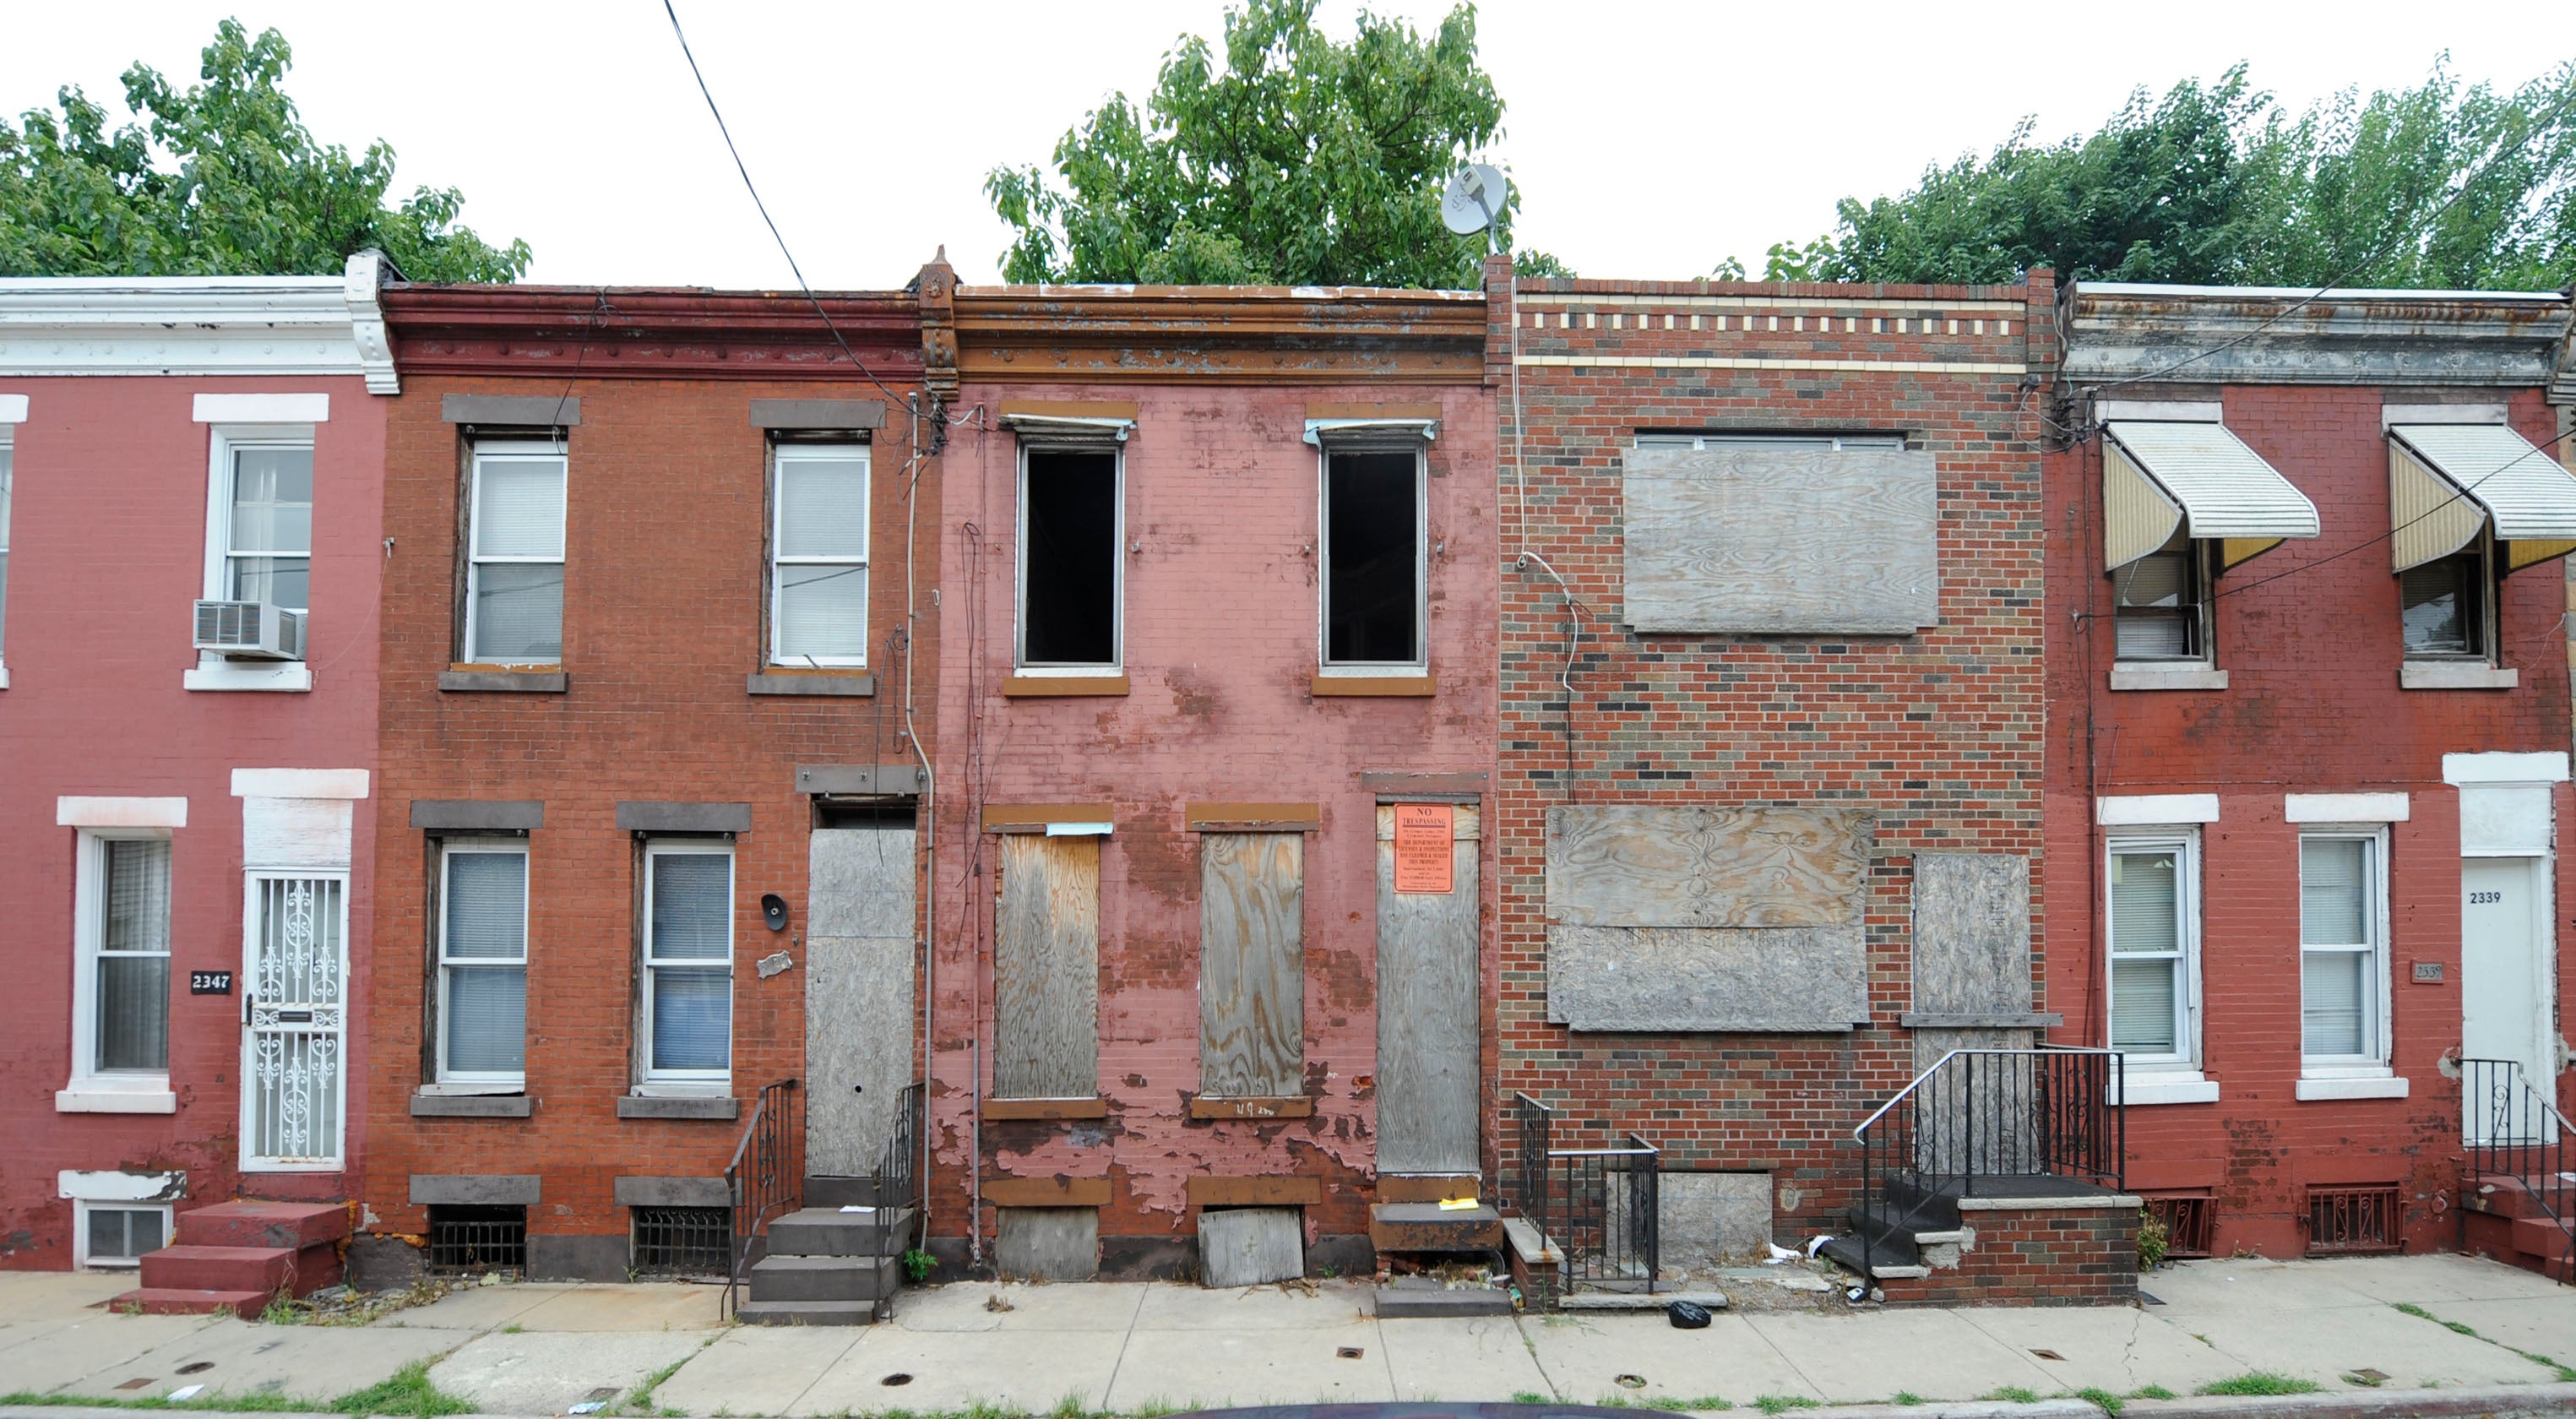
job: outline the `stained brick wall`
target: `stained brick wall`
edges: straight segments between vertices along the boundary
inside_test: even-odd
[[[1912,1041],[1896,1020],[1909,1005],[1910,854],[1921,849],[2038,855],[2042,724],[2039,417],[2047,374],[2052,287],[2043,271],[2029,287],[1937,288],[1522,280],[1516,314],[1496,288],[1492,342],[1503,412],[1501,695],[1497,817],[1500,889],[1497,1108],[1523,1090],[1562,1110],[1557,1147],[1635,1131],[1664,1150],[1666,1168],[1771,1172],[1782,1235],[1833,1226],[1857,1184],[1851,1128],[1913,1075]],[[1545,809],[1558,803],[1851,804],[1879,814],[1866,910],[1871,1023],[1848,1034],[1575,1034],[1546,1020]],[[1940,625],[1911,636],[1783,635],[1638,636],[1621,625],[1621,454],[1638,430],[1900,432],[1938,462]],[[1516,332],[1525,480],[1512,475],[1510,359]],[[2033,865],[2034,902],[2054,878]],[[1508,1167],[1513,1140],[1490,1127]]]
[[[2139,1287],[2137,1245],[2140,1212],[2133,1204],[2098,1208],[2006,1208],[1965,1212],[1956,1267],[1936,1265],[1926,1278],[1885,1280],[1881,1285],[1888,1305],[2017,1305],[2050,1306],[2135,1304]]]
[[[752,828],[736,842],[732,1085],[746,1116],[759,1086],[804,1073],[804,911],[812,803],[793,783],[796,764],[906,762],[902,684],[909,669],[923,736],[936,695],[938,460],[925,460],[920,479],[920,622],[904,648],[908,424],[897,406],[872,446],[869,699],[751,697],[744,678],[761,667],[767,438],[750,421],[749,400],[883,398],[858,381],[413,376],[391,414],[387,460],[382,781],[377,872],[383,902],[372,1027],[381,1063],[363,1096],[375,1126],[369,1227],[385,1235],[418,1234],[426,1221],[407,1193],[411,1174],[539,1174],[542,1202],[529,1209],[531,1237],[591,1273],[623,1274],[628,1215],[611,1196],[618,1175],[716,1177],[736,1148],[742,1122],[618,1119],[615,1109],[632,1078],[637,846],[615,819],[620,800],[749,802]],[[545,824],[531,835],[526,1119],[412,1118],[410,1097],[421,1082],[430,841],[408,819],[414,799],[543,800]],[[579,398],[582,423],[570,432],[563,694],[442,693],[437,677],[451,662],[462,438],[440,414],[445,393],[560,397]],[[764,930],[759,898],[774,891],[794,905],[790,935]],[[783,948],[798,965],[764,979],[754,962]]]
[[[2130,1187],[2210,1192],[2216,1251],[2292,1256],[2304,1249],[2309,1187],[2397,1184],[2409,1249],[2454,1244],[2461,1100],[2441,1058],[2461,1044],[2459,793],[2442,779],[2444,753],[2565,751],[2570,733],[2562,571],[2548,563],[2506,576],[2501,597],[2503,664],[2520,672],[2512,690],[2401,690],[2399,604],[2389,561],[2388,459],[2381,404],[2425,402],[2423,391],[2341,387],[2235,386],[2190,391],[2194,399],[2223,399],[2226,425],[2316,503],[2323,535],[2289,542],[2227,573],[2218,583],[2215,653],[2230,682],[2221,692],[2110,692],[2110,584],[2101,567],[2099,440],[2050,455],[2048,828],[2051,871],[2047,1008],[2066,1015],[2061,1041],[2102,1044],[2107,1013],[2101,976],[2101,831],[2093,826],[2096,795],[2215,793],[2221,814],[2202,830],[2203,1055],[2220,1101],[2127,1109]],[[2406,792],[2411,820],[2393,825],[2389,861],[2394,1073],[2410,1082],[2406,1099],[2300,1100],[2299,825],[2284,821],[2286,793]],[[2535,443],[2556,436],[2555,416],[2535,389],[2510,393],[2512,422]],[[2576,891],[2559,872],[2556,918],[2576,914]],[[2413,963],[2439,965],[2440,983],[2412,983]],[[2572,805],[2564,785],[2553,796],[2562,832]]]

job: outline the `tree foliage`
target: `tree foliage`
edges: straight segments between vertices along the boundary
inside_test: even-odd
[[[290,46],[274,28],[252,39],[237,20],[226,19],[202,54],[201,84],[182,91],[140,62],[121,76],[131,120],[110,133],[108,113],[75,85],[59,91],[60,110],[29,110],[16,128],[0,119],[0,275],[336,274],[353,251],[381,248],[410,279],[426,281],[511,281],[524,272],[531,256],[524,240],[496,248],[456,222],[464,200],[458,190],[421,188],[395,208],[384,203],[394,175],[395,152],[380,140],[354,160],[344,146],[318,144],[279,84],[292,64]]]
[[[1427,37],[1403,22],[1362,12],[1353,41],[1337,44],[1313,24],[1317,0],[1249,0],[1225,13],[1221,59],[1201,36],[1186,36],[1165,56],[1155,90],[1142,108],[1118,93],[1062,136],[1051,157],[1061,187],[1037,166],[991,169],[984,186],[996,212],[1018,232],[1003,261],[1008,281],[1374,285],[1455,288],[1478,285],[1484,239],[1451,234],[1439,218],[1446,179],[1500,136],[1503,105],[1477,59],[1474,7],[1459,3]],[[1522,270],[1567,275],[1555,259],[1534,252],[1521,258]]]
[[[2044,264],[2064,278],[2253,285],[2545,289],[2566,283],[2576,267],[2576,62],[2506,95],[2483,84],[2462,88],[2443,61],[2421,87],[2360,95],[2349,89],[2291,119],[2236,66],[2211,85],[2185,80],[2156,100],[2141,89],[2098,131],[2054,145],[2032,144],[2029,119],[1992,153],[1928,169],[1917,187],[1898,196],[1840,202],[1837,230],[1813,243],[1774,245],[1766,273],[1770,278],[1908,282],[2005,282]]]

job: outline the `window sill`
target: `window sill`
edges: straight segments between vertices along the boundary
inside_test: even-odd
[[[2215,1103],[2221,1099],[2221,1087],[2219,1081],[2207,1079],[2197,1071],[2162,1071],[2135,1070],[2127,1072],[2123,1083],[2113,1091],[2109,1101],[2114,1106],[2145,1106],[2179,1104]]]
[[[7,669],[4,665],[0,665],[0,691],[8,688],[10,683]]]
[[[730,1096],[701,1093],[624,1094],[616,1100],[616,1114],[621,1119],[706,1120],[730,1121],[739,1117],[738,1100]]]
[[[313,690],[314,678],[310,666],[303,662],[278,662],[254,666],[219,660],[205,662],[183,673],[183,688],[190,691],[307,692]]]
[[[2400,689],[2415,690],[2467,689],[2512,689],[2518,686],[2518,670],[2511,668],[2500,668],[2477,661],[2407,660],[2400,664]]]
[[[175,1114],[176,1100],[166,1077],[147,1077],[128,1082],[123,1080],[77,1079],[54,1096],[57,1113]]]
[[[2303,1101],[2378,1099],[2403,1099],[2409,1097],[2410,1086],[2407,1079],[2382,1075],[2374,1077],[2303,1077],[2295,1083],[2295,1097]]]
[[[874,676],[856,671],[815,671],[780,667],[746,676],[746,694],[757,696],[873,697],[875,691]]]
[[[1431,697],[1436,694],[1436,677],[1429,671],[1395,674],[1317,674],[1312,678],[1310,692],[1313,697],[1397,697],[1410,698]]]
[[[533,1101],[524,1094],[435,1092],[425,1088],[411,1096],[409,1112],[412,1117],[527,1118],[532,1115]]]
[[[1299,1118],[1314,1116],[1314,1100],[1307,1096],[1200,1096],[1190,1099],[1188,1115],[1193,1120]]]
[[[2202,665],[2143,666],[2116,666],[2110,670],[2109,688],[2113,691],[2224,691],[2228,686],[2228,671]]]
[[[1086,676],[1043,676],[1015,674],[1004,682],[1001,693],[1008,698],[1088,697],[1122,697],[1131,694],[1131,679],[1125,674]]]
[[[560,669],[550,671],[477,666],[454,666],[438,675],[438,688],[444,692],[492,693],[565,693],[568,688],[568,675]]]

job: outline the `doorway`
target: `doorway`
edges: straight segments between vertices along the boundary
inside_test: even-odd
[[[2464,1058],[2506,1061],[2519,1065],[2520,1079],[2544,1097],[2554,1094],[2556,1074],[2549,1004],[2551,1000],[2547,859],[2538,857],[2480,857],[2463,859],[2462,872],[2461,1054]],[[2466,1139],[2473,1144],[2544,1139],[2554,1130],[2526,1093],[2507,1078],[2498,1078],[2483,1097],[2464,1098]]]
[[[1472,803],[1385,803],[1377,807],[1378,1170],[1381,1175],[1477,1176],[1480,1172],[1480,919],[1478,810]]]

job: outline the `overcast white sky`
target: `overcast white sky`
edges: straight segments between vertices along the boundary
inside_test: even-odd
[[[2576,49],[2566,1],[2421,6],[2172,1],[2154,6],[1668,3],[1626,0],[1489,0],[1480,10],[1481,53],[1509,109],[1499,153],[1524,188],[1523,245],[1557,253],[1585,275],[1682,279],[1736,254],[1757,270],[1769,243],[1828,230],[1836,198],[1902,190],[1930,163],[1993,146],[2026,114],[2047,139],[2094,128],[2133,87],[2215,75],[2236,59],[2292,109],[2343,87],[2413,85],[2445,48],[2462,78],[2517,86]],[[489,238],[530,241],[536,282],[762,287],[791,280],[731,167],[655,0],[434,0],[431,4],[361,5],[345,0],[119,0],[112,5],[16,5],[0,53],[0,109],[14,115],[76,82],[121,113],[118,73],[138,58],[188,82],[219,17],[283,29],[296,50],[289,89],[316,135],[354,147],[381,136],[399,152],[398,190],[455,185],[467,193],[466,222]],[[1222,0],[939,0],[911,3],[679,0],[679,15],[764,195],[816,287],[899,286],[942,244],[966,281],[995,280],[1007,236],[979,191],[988,167],[1044,160],[1058,135],[1110,92],[1149,93],[1160,58],[1181,32],[1219,33]],[[1449,8],[1438,0],[1376,0],[1427,29]],[[1347,36],[1359,3],[1325,0],[1323,23]]]

